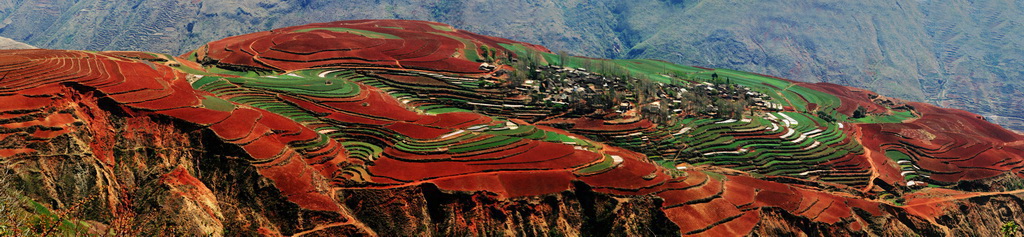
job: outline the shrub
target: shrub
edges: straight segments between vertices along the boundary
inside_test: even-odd
[[[1001,233],[1002,233],[1004,237],[1014,236],[1014,234],[1018,232],[1019,227],[1017,223],[1013,221],[1008,221],[1004,223],[1004,224],[1001,228]]]

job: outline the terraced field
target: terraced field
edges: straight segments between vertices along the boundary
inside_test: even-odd
[[[650,60],[609,60],[558,56],[538,46],[474,34],[429,21],[365,20],[305,25],[233,37],[211,43],[180,57],[140,52],[97,52],[46,50],[0,51],[0,142],[0,158],[12,162],[32,159],[36,146],[75,132],[104,133],[104,128],[90,127],[98,119],[76,113],[80,106],[70,101],[78,94],[90,94],[110,103],[123,116],[162,118],[189,124],[244,152],[243,160],[271,183],[287,201],[304,210],[331,213],[342,221],[307,228],[302,233],[326,231],[335,225],[370,229],[361,223],[379,224],[351,212],[355,201],[340,199],[342,193],[371,190],[399,190],[432,185],[446,193],[467,193],[500,200],[526,200],[586,189],[620,199],[659,199],[654,211],[676,225],[679,234],[717,236],[746,235],[767,229],[763,220],[780,213],[825,226],[830,233],[862,234],[877,231],[884,222],[907,214],[928,222],[944,211],[938,201],[933,212],[907,211],[889,197],[897,194],[920,204],[960,187],[961,182],[983,182],[997,176],[1024,177],[1024,138],[966,112],[883,98],[869,91],[829,84],[810,84],[731,70],[681,66]],[[674,86],[724,82],[766,95],[767,102],[781,105],[779,109],[746,107],[738,118],[669,114],[670,119],[654,121],[640,107],[610,114],[574,114],[539,101],[503,85],[511,83],[515,59],[539,54],[543,65],[556,65],[597,73],[614,71],[629,72],[617,79],[635,83],[641,79]],[[105,141],[88,141],[97,158],[112,166],[118,162]]]

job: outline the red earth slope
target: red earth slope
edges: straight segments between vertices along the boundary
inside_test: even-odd
[[[666,168],[633,151],[574,136],[572,142],[547,139],[574,135],[568,131],[511,120],[521,127],[533,126],[546,138],[528,138],[473,131],[485,127],[504,127],[511,121],[471,112],[421,113],[372,83],[354,82],[356,92],[336,97],[324,97],[278,90],[242,91],[227,95],[193,88],[197,75],[233,80],[243,76],[219,73],[184,59],[145,53],[48,50],[0,51],[0,127],[0,139],[19,145],[0,147],[0,159],[29,159],[38,153],[27,144],[53,142],[84,128],[101,135],[110,128],[82,127],[74,124],[101,124],[103,119],[82,115],[77,107],[64,104],[77,94],[92,93],[123,111],[125,117],[165,118],[212,133],[222,143],[242,149],[244,161],[298,209],[339,215],[335,222],[289,229],[270,223],[255,223],[263,234],[331,234],[334,226],[347,226],[370,234],[387,230],[372,228],[388,224],[353,211],[356,200],[342,198],[344,194],[372,191],[396,192],[414,187],[434,186],[445,193],[480,195],[505,203],[576,192],[585,187],[599,195],[627,200],[652,198],[660,201],[647,209],[677,225],[672,229],[683,235],[729,236],[768,232],[781,214],[791,221],[820,226],[831,233],[887,233],[884,227],[898,221],[901,228],[942,230],[942,225],[919,227],[911,224],[935,223],[951,203],[964,198],[1017,193],[950,192],[940,189],[918,191],[905,207],[881,198],[878,190],[784,177],[765,177],[717,167]],[[432,72],[469,77],[492,75],[472,58],[515,56],[500,45],[517,42],[474,34],[431,22],[368,20],[305,25],[233,37],[210,43],[194,52],[199,63],[237,70],[273,71],[280,76],[308,69],[345,69]],[[930,171],[932,179],[953,183],[964,180],[980,180],[1004,175],[1021,176],[1024,137],[986,122],[967,112],[911,103],[921,117],[904,123],[860,124],[848,131],[869,151],[850,159],[868,163],[874,175],[872,185],[904,185],[898,166],[884,154],[888,151],[911,153],[920,169]],[[212,192],[196,176],[199,169],[175,169],[159,177],[173,187],[188,186],[187,196],[196,197]],[[256,94],[270,98],[257,103],[282,103],[314,115],[316,122],[303,122],[243,100]],[[814,89],[836,94],[843,102],[842,113],[852,112],[851,104],[873,104],[867,96],[833,85],[810,85]],[[573,119],[577,126],[596,133],[655,128],[648,120],[619,126],[606,126],[600,121]],[[104,166],[120,167],[112,141],[97,139],[86,144]],[[354,158],[351,142],[373,143],[382,148],[377,158]],[[595,171],[586,168],[606,162],[612,165]],[[394,199],[415,199],[420,197],[384,196]],[[510,215],[514,212],[502,209],[494,212]],[[339,128],[348,134],[334,136]],[[467,226],[471,229],[496,227]],[[218,211],[208,207],[214,217]]]

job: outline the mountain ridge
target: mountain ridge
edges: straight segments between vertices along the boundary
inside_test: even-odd
[[[133,235],[158,232],[185,235],[335,235],[488,235],[587,235],[591,234],[662,235],[897,234],[1001,234],[1002,226],[1021,222],[1024,138],[969,112],[889,98],[870,91],[828,83],[807,83],[741,71],[675,65],[655,60],[608,60],[555,54],[541,46],[477,34],[434,22],[399,20],[358,20],[310,24],[230,37],[208,43],[182,56],[132,51],[11,50],[0,52],[0,102],[0,142],[1,180],[31,202],[14,205],[15,225],[4,224],[17,231]],[[47,229],[47,223],[68,223]]]

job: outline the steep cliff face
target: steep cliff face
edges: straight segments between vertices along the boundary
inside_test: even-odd
[[[298,229],[309,229],[317,224],[339,220],[338,216],[302,210],[284,200],[280,193],[270,182],[258,175],[250,165],[236,160],[247,155],[236,147],[229,146],[193,125],[161,117],[133,116],[95,90],[75,86],[62,88],[62,94],[43,109],[30,115],[35,116],[68,118],[53,137],[36,137],[52,127],[28,127],[30,135],[15,133],[4,140],[4,149],[30,149],[34,152],[5,157],[4,169],[9,176],[5,177],[20,194],[50,209],[64,213],[61,218],[88,221],[80,226],[90,233],[111,233],[137,235],[148,233],[163,233],[175,235],[233,235],[263,231],[293,233]],[[47,222],[30,226],[39,230],[49,229]],[[30,225],[36,217],[23,216],[25,225]],[[67,230],[63,227],[52,231]]]
[[[533,197],[507,199],[484,192],[453,192],[440,190],[434,185],[429,185],[386,191],[369,191],[363,190],[347,192],[346,199],[354,214],[382,236],[439,235],[484,236],[488,235],[521,236],[527,235],[540,236],[569,236],[592,235],[653,236],[680,235],[677,228],[662,213],[655,211],[662,201],[646,197],[615,197],[591,191],[585,184],[563,192]]]
[[[231,37],[208,43],[182,56],[126,51],[13,50],[0,52],[0,170],[11,194],[0,208],[15,207],[0,225],[0,231],[45,234],[55,233],[213,235],[595,235],[652,236],[677,235],[894,235],[909,233],[925,235],[1015,233],[1002,227],[1024,222],[1019,214],[1024,174],[1024,137],[963,111],[888,98],[869,91],[825,83],[804,83],[741,71],[681,66],[653,60],[606,60],[553,54],[542,46],[476,34],[439,23],[390,20],[363,20],[311,24]]]

